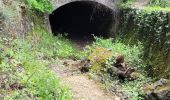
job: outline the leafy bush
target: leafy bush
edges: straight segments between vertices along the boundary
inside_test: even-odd
[[[112,56],[114,57],[118,54],[123,54],[125,57],[125,61],[129,64],[137,68],[142,68],[142,70],[144,66],[140,64],[143,64],[142,60],[143,48],[142,44],[138,43],[137,45],[131,45],[133,46],[127,45],[126,45],[119,40],[118,39],[114,41],[113,39],[104,39],[95,37],[96,40],[92,45],[90,49],[99,48],[97,47],[101,48],[99,47],[105,48],[111,51],[112,52]]]
[[[125,14],[122,23],[123,21],[121,28],[119,36],[126,42],[123,43],[135,44],[137,40],[138,41],[142,42],[142,43],[144,47],[143,58],[147,64],[146,70],[147,70],[150,76],[157,77],[169,77],[169,73],[168,72],[170,69],[169,57],[170,58],[169,52],[170,48],[169,44],[169,30],[170,25],[167,12],[158,10],[151,10],[151,11],[146,9],[142,10],[135,10],[131,9],[126,12],[123,13]]]
[[[57,40],[50,35],[47,35],[44,31],[40,30],[36,31],[33,31],[37,34],[30,34],[24,39],[15,39],[11,40],[7,38],[4,38],[0,43],[1,56],[0,73],[0,81],[2,81],[2,88],[0,83],[0,87],[1,89],[0,91],[4,91],[3,93],[4,99],[21,100],[39,99],[40,100],[70,100],[71,98],[71,93],[69,89],[61,84],[59,80],[56,76],[48,67],[49,64],[53,63],[54,60],[56,60],[54,56],[54,51],[53,42],[54,44]],[[8,90],[11,90],[11,88],[13,92],[8,93]],[[45,42],[44,38],[45,39],[46,37],[47,41]],[[55,47],[58,49],[60,48]],[[49,40],[47,38],[48,36]]]
[[[74,58],[79,59],[83,57],[84,53],[80,51],[78,51],[72,43],[72,42],[67,39],[62,35],[60,34],[57,36],[52,36],[52,34],[48,33],[47,33],[41,29],[36,29],[36,32],[32,32],[29,34],[34,36],[33,37],[29,37],[28,35],[27,40],[29,39],[31,42],[32,43],[34,44],[34,42],[39,44],[35,47],[39,50],[36,51],[41,50],[42,53],[46,55],[43,55],[47,58]],[[36,40],[37,41],[32,41],[32,40]]]
[[[141,43],[138,43],[138,45],[127,45],[122,42],[121,43],[121,39],[113,40],[115,39],[107,39],[99,38],[95,37],[96,41],[90,46],[88,46],[87,50],[89,50],[88,54],[89,54],[88,58],[91,62],[91,71],[89,75],[93,78],[100,81],[105,85],[107,89],[112,90],[117,93],[118,93],[118,96],[120,92],[121,96],[121,97],[125,95],[127,96],[129,100],[143,100],[143,95],[142,88],[143,84],[145,84],[152,80],[144,75],[145,72],[143,70],[145,69],[145,65],[142,59],[143,49],[143,47]],[[111,71],[109,70],[114,68],[113,65],[115,62],[115,58],[117,54],[123,54],[125,57],[125,62],[132,67],[139,70],[138,71],[141,73],[135,72],[134,73],[138,74],[138,78],[137,79],[133,81],[129,81],[125,80],[125,82],[120,84],[120,80],[119,82],[118,79],[116,72],[109,72]]]
[[[52,6],[51,0],[26,0],[26,3],[30,9],[36,10],[42,12],[51,12],[53,7]]]
[[[116,78],[116,72],[114,72],[114,69],[111,73],[110,70],[110,69],[114,68],[113,66],[116,61],[115,60],[116,56],[120,54],[124,55],[126,64],[130,65],[128,66],[137,69],[141,71],[144,71],[145,67],[145,65],[142,59],[143,50],[143,46],[139,43],[138,45],[131,45],[133,46],[123,44],[120,40],[107,39],[99,38],[95,37],[96,41],[90,46],[86,49],[88,51],[86,51],[89,56],[87,57],[91,62],[91,70],[92,74],[96,74],[100,76],[100,78],[103,82],[107,80],[112,80]]]
[[[166,8],[164,7],[170,7],[170,1],[168,0],[150,0],[150,5],[153,6],[158,6]]]
[[[117,1],[119,2],[118,5],[123,8],[125,8],[130,6],[137,0],[119,0],[121,1]]]
[[[125,81],[125,82],[121,84],[122,90],[122,92],[123,90],[125,94],[128,95],[128,99],[131,100],[144,100],[144,93],[143,88],[144,84],[148,84],[152,82],[152,79],[148,77],[147,77],[144,75],[140,75],[140,76],[137,80],[131,81]]]

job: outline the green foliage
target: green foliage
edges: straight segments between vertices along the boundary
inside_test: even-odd
[[[0,44],[1,55],[0,74],[0,79],[2,82],[2,86],[0,92],[4,91],[4,99],[15,100],[27,100],[31,99],[48,100],[71,100],[71,94],[70,90],[66,87],[62,85],[61,85],[59,80],[53,72],[48,68],[49,64],[56,62],[58,61],[54,58],[58,57],[54,55],[54,50],[55,50],[53,46],[57,46],[58,44],[53,45],[53,43],[58,42],[50,35],[46,35],[48,34],[44,32],[46,31],[39,30],[32,34],[31,33],[24,39],[14,39],[2,38]],[[12,89],[10,93],[7,92],[12,88],[11,85],[14,84],[18,84],[19,87],[15,86],[13,91]],[[45,39],[47,39],[46,43]]]
[[[150,5],[153,6],[159,6],[165,8],[166,7],[170,7],[170,1],[168,0],[150,0]]]
[[[143,75],[139,75],[141,76],[136,80],[132,81],[125,81],[125,82],[121,84],[122,90],[122,92],[123,90],[125,94],[128,95],[128,99],[131,100],[143,100],[144,98],[144,91],[143,90],[144,84],[148,84],[152,82],[152,79],[147,77]]]
[[[123,8],[125,8],[130,6],[137,0],[120,0],[118,5]]]
[[[133,14],[134,16],[134,21],[135,23],[138,27],[137,32],[141,33],[137,35],[140,35],[138,36],[145,40],[149,39],[150,41],[147,42],[155,42],[159,44],[160,43],[164,41],[162,40],[161,40],[165,34],[169,27],[168,23],[167,14],[163,12],[159,11],[148,12],[142,11],[138,10],[140,11],[135,11],[137,12]],[[162,37],[160,33],[164,34],[162,35]]]
[[[96,41],[90,46],[88,46],[85,52],[86,52],[88,56],[87,58],[91,61],[92,65],[91,69],[92,73],[99,74],[101,75],[102,80],[106,80],[115,78],[116,75],[114,76],[110,74],[110,72],[107,72],[111,69],[109,68],[113,68],[113,64],[114,66],[116,56],[120,54],[124,55],[125,59],[125,61],[129,66],[130,67],[143,71],[145,71],[144,70],[146,66],[142,58],[143,51],[143,47],[139,42],[138,45],[127,45],[122,42],[119,40],[107,39],[99,38],[95,37]],[[113,75],[114,73],[111,72]]]
[[[59,35],[54,37],[53,35],[45,32],[40,29],[36,29],[36,30],[35,34],[34,32],[30,33],[31,36],[33,35],[34,37],[29,37],[28,35],[27,40],[37,40],[38,38],[38,41],[32,41],[30,42],[34,42],[32,43],[37,42],[38,44],[36,48],[40,50],[41,50],[42,53],[46,55],[43,55],[47,58],[74,58],[79,59],[83,56],[83,52],[77,50],[72,43],[72,42],[65,38],[60,33]]]
[[[120,3],[124,3],[129,4],[135,2],[135,0],[120,0]]]
[[[155,11],[161,11],[170,12],[170,7],[163,8],[159,6],[147,6],[149,7],[145,7],[144,10],[148,12]]]
[[[40,69],[33,72],[35,73],[30,73],[30,76],[28,77],[23,77],[22,83],[28,88],[28,92],[32,93],[32,95],[36,95],[38,96],[40,100],[70,100],[71,98],[70,93],[71,95],[71,92],[67,90],[69,89],[65,87],[61,87],[61,83],[60,85],[58,78],[56,78],[56,77],[50,70],[46,68],[42,68],[40,71]],[[31,78],[29,77],[32,76]]]
[[[111,50],[112,54],[113,57],[114,55],[114,57],[118,54],[123,54],[125,57],[126,62],[133,66],[137,68],[144,67],[144,66],[140,64],[143,64],[142,59],[143,50],[143,46],[139,43],[136,45],[125,45],[125,44],[121,42],[121,38],[120,40],[118,39],[114,41],[114,39],[104,39],[95,37],[96,41],[92,44],[92,49],[95,48],[99,47],[108,48],[106,49]]]
[[[138,43],[138,45],[127,45],[123,43],[121,39],[113,40],[115,39],[107,39],[99,38],[95,37],[96,41],[90,46],[88,48],[90,55],[88,59],[91,60],[92,64],[90,76],[91,77],[102,82],[105,86],[106,88],[110,90],[114,90],[114,92],[123,94],[127,96],[129,100],[143,100],[143,95],[142,88],[141,88],[144,84],[148,83],[151,79],[146,77],[144,74],[145,65],[142,59],[143,49],[143,48],[142,44]],[[115,68],[113,66],[115,62],[115,58],[117,54],[123,54],[125,57],[125,61],[129,66],[134,68],[141,72],[138,76],[138,79],[137,79],[133,81],[125,81],[125,82],[120,84],[120,82],[118,79],[117,75],[116,70],[112,70],[112,71],[110,70]],[[100,66],[97,69],[96,68],[96,66]],[[93,71],[96,70],[97,70],[98,71]],[[111,55],[110,53],[111,51]]]
[[[53,8],[52,5],[51,0],[26,0],[26,3],[30,9],[35,10],[42,12],[51,12]]]
[[[158,11],[138,10],[133,10],[131,9],[126,12],[122,21],[123,22],[121,27],[122,27],[121,31],[119,35],[123,40],[124,38],[124,43],[135,44],[137,40],[138,41],[141,41],[144,47],[144,53],[143,58],[146,62],[148,65],[146,68],[147,71],[149,71],[149,75],[153,76],[162,77],[160,76],[166,77],[164,76],[168,77],[168,72],[170,68],[170,63],[168,63],[169,57],[170,59],[169,52],[170,48],[169,47],[169,38],[168,33],[169,35],[170,24],[168,19],[168,15],[166,12],[162,11]]]
[[[149,4],[146,5],[142,8],[148,11],[168,11],[169,13],[170,9],[170,1],[168,0],[149,0]],[[136,2],[140,2],[137,0],[120,0],[118,4],[121,8],[132,8],[135,3]]]

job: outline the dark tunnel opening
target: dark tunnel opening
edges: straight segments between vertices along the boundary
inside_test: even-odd
[[[110,34],[113,23],[114,15],[113,10],[106,6],[102,4],[96,2],[90,1],[75,1],[77,2],[72,2],[60,7],[54,11],[53,12],[50,16],[50,22],[52,31],[54,35],[57,35],[58,33],[62,34],[64,33],[68,33],[68,37],[72,39],[76,39],[83,40],[93,39],[93,35],[95,36],[108,37],[109,33]]]

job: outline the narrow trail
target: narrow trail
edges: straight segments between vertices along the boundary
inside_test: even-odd
[[[63,83],[69,86],[73,93],[73,100],[115,100],[116,96],[111,95],[111,94],[106,92],[106,91],[101,88],[100,83],[95,82],[94,80],[90,79],[89,78],[86,74],[81,74],[80,70],[79,72],[80,65],[81,67],[80,61],[66,60],[62,60],[60,63],[64,66],[60,66],[52,65],[52,68],[54,71],[60,78],[62,82]]]

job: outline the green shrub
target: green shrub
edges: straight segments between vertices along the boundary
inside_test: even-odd
[[[123,54],[125,57],[125,61],[129,64],[133,66],[133,67],[145,69],[144,68],[142,68],[146,66],[142,65],[143,63],[142,56],[143,52],[143,48],[142,44],[138,43],[137,45],[127,45],[122,42],[121,41],[121,40],[108,39],[104,39],[95,37],[96,41],[93,43],[91,48],[94,49],[92,48],[100,47],[107,48],[107,49],[112,51],[112,56],[114,56],[114,57],[118,54]]]
[[[118,5],[123,8],[125,8],[130,6],[137,0],[119,0],[121,1],[117,1],[119,2]]]
[[[33,10],[36,10],[42,12],[51,12],[53,8],[52,5],[51,0],[26,0],[26,3],[29,8]]]
[[[168,72],[170,69],[169,57],[170,58],[169,52],[170,48],[169,43],[169,35],[170,24],[168,19],[168,15],[166,11],[154,10],[148,10],[146,9],[142,10],[138,10],[130,9],[126,12],[125,10],[123,21],[120,32],[119,36],[124,40],[124,43],[131,44],[135,44],[137,40],[138,41],[142,42],[142,43],[144,47],[143,58],[147,64],[146,71],[148,71],[149,74],[148,75],[155,77],[169,77],[169,73]]]
[[[158,6],[166,8],[164,7],[170,7],[170,1],[168,0],[150,0],[150,5],[153,6]]]
[[[56,60],[57,56],[55,58],[53,52],[57,52],[58,51],[54,51],[54,46],[56,46],[57,50],[57,44],[53,45],[58,39],[58,38],[51,37],[53,36],[44,32],[46,31],[38,30],[33,34],[29,34],[23,39],[18,38],[11,40],[4,38],[4,39],[0,41],[1,64],[0,65],[0,79],[4,77],[5,76],[6,78],[1,80],[4,80],[2,84],[4,84],[3,88],[0,91],[4,90],[4,99],[11,100],[28,100],[32,99],[45,100],[71,100],[71,93],[69,89],[65,86],[61,84],[59,80],[53,72],[48,68],[49,64],[53,63],[54,60]],[[21,89],[17,89],[13,90],[13,92],[8,93],[8,89],[10,89],[10,86],[15,83],[22,87]],[[1,91],[0,94],[1,96]]]
[[[152,79],[147,77],[144,75],[140,75],[140,76],[137,80],[131,81],[125,81],[125,82],[121,84],[122,90],[127,95],[129,100],[144,100],[144,93],[143,88],[145,84],[148,84],[152,82]]]
[[[36,51],[41,51],[43,53],[46,58],[74,58],[79,59],[83,57],[84,56],[84,52],[82,52],[76,49],[72,42],[65,38],[63,35],[59,34],[57,36],[53,36],[52,34],[46,32],[41,29],[36,29],[35,28],[36,32],[30,32],[29,34],[34,37],[27,36],[27,40],[30,40],[31,42],[31,44],[38,43],[38,45],[36,45],[36,49],[39,49]],[[37,41],[34,41],[35,40]]]
[[[70,96],[71,92],[68,89],[67,87],[63,87],[60,83],[58,79],[53,72],[51,72],[48,68],[44,68],[40,69],[39,67],[39,70],[31,71],[33,73],[28,73],[28,77],[23,77],[22,83],[26,86],[28,90],[27,91],[32,94],[30,95],[36,96],[41,100],[71,100],[71,94]]]
[[[136,45],[132,45],[124,44],[121,39],[113,40],[115,39],[107,39],[99,38],[95,37],[96,41],[90,46],[87,48],[88,52],[90,55],[88,59],[90,60],[92,64],[91,68],[90,77],[91,77],[102,82],[105,86],[107,89],[112,90],[117,93],[125,94],[128,98],[130,100],[143,100],[143,97],[142,86],[152,80],[146,76],[144,71],[145,67],[145,65],[142,59],[143,49],[143,47],[141,43],[140,42]],[[129,66],[130,67],[137,69],[136,73],[138,78],[136,80],[132,81],[125,80],[124,82],[120,84],[120,82],[118,79],[116,70],[112,70],[110,73],[110,69],[115,69],[114,68],[113,66],[115,62],[115,58],[117,54],[123,54],[125,57],[125,61]]]

